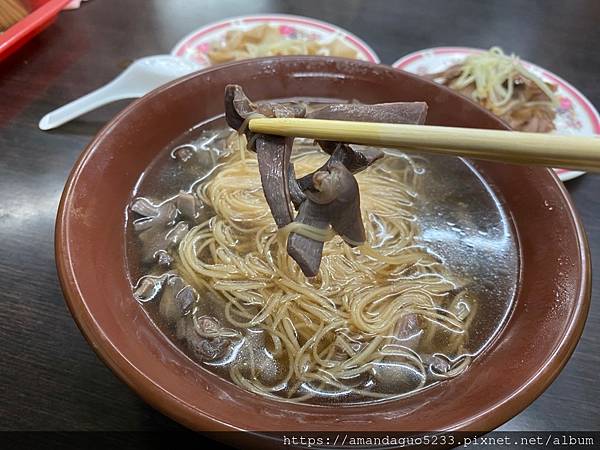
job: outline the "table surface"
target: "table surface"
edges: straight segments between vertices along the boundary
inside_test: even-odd
[[[52,132],[39,131],[38,120],[49,111],[96,88],[113,78],[134,58],[168,52],[179,39],[199,26],[234,15],[274,12],[309,16],[334,23],[351,31],[367,41],[386,64],[421,48],[450,45],[485,47],[499,45],[562,76],[580,89],[593,103],[600,106],[600,55],[597,45],[600,40],[600,2],[595,0],[547,1],[462,1],[316,0],[289,1],[263,0],[231,2],[216,0],[91,0],[78,10],[62,12],[55,23],[0,66],[0,388],[0,430],[154,430],[179,429],[179,425],[148,406],[99,360],[79,331],[66,308],[56,275],[53,248],[54,222],[60,195],[72,165],[92,136],[127,103],[121,102],[95,111]],[[600,296],[600,270],[594,271],[592,307],[582,339],[568,364],[554,383],[533,404],[501,428],[505,430],[599,430]],[[593,261],[600,260],[600,175],[586,175],[567,184],[587,230]]]

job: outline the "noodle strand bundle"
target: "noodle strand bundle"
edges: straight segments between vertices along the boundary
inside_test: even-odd
[[[199,292],[211,292],[198,302],[213,303],[211,309],[223,309],[229,340],[234,327],[242,337],[233,357],[238,362],[228,365],[231,381],[258,394],[294,402],[305,401],[317,397],[382,399],[398,395],[398,390],[379,383],[388,372],[396,374],[396,383],[407,385],[407,394],[423,387],[429,380],[453,377],[465,370],[470,359],[465,353],[469,325],[475,314],[475,302],[462,292],[462,283],[451,276],[438,258],[418,244],[419,231],[415,216],[415,199],[420,179],[410,158],[387,156],[356,176],[361,192],[361,212],[367,239],[365,244],[352,249],[339,236],[317,229],[313,238],[325,241],[321,266],[317,277],[306,278],[285,250],[286,235],[297,230],[284,227],[279,231],[270,213],[262,189],[256,157],[243,151],[237,139],[228,139],[233,150],[217,168],[212,176],[198,185],[196,194],[215,215],[190,230],[179,245],[177,272]],[[325,163],[325,155],[305,142],[295,147],[294,168],[300,176],[311,172]],[[196,313],[211,305],[197,304]],[[444,348],[443,355],[435,351]]]

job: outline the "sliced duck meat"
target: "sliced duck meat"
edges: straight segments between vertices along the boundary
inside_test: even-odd
[[[305,117],[306,113],[306,108],[303,104],[290,102],[284,103],[269,103],[265,102],[256,104],[249,100],[240,85],[227,85],[225,89],[225,117],[227,122],[230,127],[242,133],[245,133],[249,143],[255,141],[251,138],[255,135],[249,131],[247,126],[247,121],[254,116],[260,117],[261,116],[273,118],[300,117]],[[254,150],[254,146],[250,146],[250,150]]]
[[[131,206],[131,210],[142,217],[138,218],[133,221],[133,226],[135,230],[139,232],[138,236],[143,244],[143,251],[141,257],[144,263],[152,262],[158,260],[161,251],[165,251],[173,244],[166,236],[175,222],[178,212],[176,207],[173,202],[169,201],[158,205],[153,203],[147,198],[141,197],[135,199]]]
[[[281,228],[293,221],[293,212],[291,206],[291,199],[288,184],[288,178],[290,161],[293,139],[279,136],[259,135],[256,140],[256,149],[257,157],[263,190],[265,197],[277,226]]]
[[[393,102],[395,103],[365,104],[331,104],[307,114],[307,118],[331,120],[343,120],[363,122],[392,123],[415,124],[424,124],[428,108],[426,102]]]
[[[342,120],[362,122],[394,123],[399,124],[424,124],[428,108],[426,102],[394,102],[368,105],[355,103],[347,104],[331,104],[310,112],[306,118],[329,120]],[[353,174],[361,171],[383,156],[383,152],[378,149],[368,149],[358,150],[347,144],[325,141],[317,141],[323,150],[331,155],[342,150],[339,154],[343,163]]]
[[[183,191],[181,191],[177,197],[176,201],[176,205],[177,209],[185,220],[194,221],[197,215],[197,206],[195,197],[193,194]]]
[[[315,203],[328,206],[326,213],[329,221],[335,232],[352,245],[359,245],[365,242],[366,237],[360,210],[360,195],[357,181],[349,170],[341,162],[333,161],[326,171],[319,171],[313,175],[313,189],[305,192],[308,199]]]
[[[404,124],[424,124],[427,112],[427,104],[423,102],[395,102],[369,105],[361,104],[331,104],[310,112],[306,118],[329,120],[343,120],[363,122],[393,123]],[[384,156],[383,150],[371,148],[357,149],[347,144],[328,141],[317,141],[323,150],[344,164],[350,172],[357,173],[365,169],[376,161]],[[299,180],[299,185],[303,187],[308,186],[312,175],[310,174]],[[317,170],[324,170],[329,162]]]
[[[216,359],[225,357],[231,349],[234,342],[240,339],[240,335],[234,330],[221,329],[217,319],[209,316],[195,317],[192,314],[179,319],[176,328],[176,334],[179,339],[185,339],[189,349],[195,356],[201,360],[205,360],[212,361]]]
[[[383,158],[384,154],[383,150],[375,148],[354,148],[346,144],[338,143],[337,147],[333,152],[331,161],[338,161],[344,165],[351,173],[355,174],[365,169],[379,159]]]
[[[352,246],[362,244],[365,240],[365,231],[361,217],[359,188],[355,178],[342,163],[338,161],[330,164],[327,170],[316,172],[313,176],[312,188],[304,192],[306,199],[300,206],[295,222],[323,230],[327,230],[330,226]],[[305,275],[311,277],[317,275],[322,257],[322,252],[324,243],[297,233],[290,233],[287,248],[288,253],[299,265]]]
[[[451,368],[451,363],[445,355],[439,354],[434,354],[432,355],[422,355],[423,364],[427,367],[428,375],[431,379],[437,380],[441,378],[444,379],[444,374],[448,372]]]
[[[169,253],[169,252],[163,249],[157,251],[154,255],[154,257],[157,262],[160,266],[168,267],[173,263],[174,259]]]
[[[331,151],[331,158],[320,168],[316,171],[303,177],[298,180],[298,186],[303,190],[311,188],[312,184],[312,178],[314,174],[319,171],[327,170],[330,164],[334,162],[341,162],[352,174],[357,173],[365,169],[384,156],[383,150],[373,148],[355,149],[344,143],[335,143],[322,141],[321,144],[335,144],[335,149]]]
[[[293,221],[322,230],[328,230],[330,226],[350,245],[360,245],[367,239],[361,217],[359,187],[353,174],[363,170],[385,155],[382,150],[368,148],[354,148],[348,144],[322,141],[318,142],[322,149],[331,156],[324,166],[297,180],[291,158],[293,138],[251,133],[248,128],[248,121],[255,117],[304,117],[329,120],[347,120],[368,122],[424,124],[428,105],[422,102],[407,103],[401,102],[370,105],[351,103],[324,106],[307,114],[305,105],[298,103],[254,103],[248,99],[240,86],[228,85],[225,92],[225,110],[227,123],[233,128],[245,134],[248,141],[248,148],[256,152],[264,194],[277,226],[282,228]],[[305,236],[298,230],[289,234],[287,246],[288,253],[299,265],[305,275],[314,276],[318,274],[324,242]],[[292,204],[299,211],[295,219]]]
[[[288,183],[288,177],[293,138],[265,135],[251,133],[246,126],[247,120],[251,118],[253,114],[269,117],[304,117],[306,111],[304,105],[293,103],[265,103],[255,104],[248,99],[240,86],[234,85],[227,85],[225,92],[225,112],[227,123],[233,128],[246,134],[250,149],[256,151],[264,194],[274,219],[278,227],[282,227],[293,221],[293,213]]]
[[[159,306],[159,314],[170,324],[175,324],[179,318],[183,316],[186,310],[183,303],[180,298],[180,293],[187,287],[189,287],[181,277],[174,276],[168,278],[165,284]]]
[[[178,222],[174,227],[169,230],[165,236],[165,238],[169,243],[169,247],[175,245],[179,244],[188,232],[189,230],[189,224],[185,222]]]
[[[156,226],[167,227],[171,222],[175,220],[177,213],[177,208],[170,202],[165,202],[159,205],[152,203],[148,198],[140,197],[134,200],[131,206],[131,210],[143,217],[134,220],[133,224],[135,231],[143,231]]]
[[[290,233],[287,244],[287,252],[296,262],[306,276],[311,277],[316,276],[318,273],[322,256],[322,252],[324,243],[310,238],[297,233]],[[299,223],[324,230],[329,229],[329,216],[327,204],[318,204],[307,198],[300,206],[295,221]]]
[[[256,105],[249,100],[242,88],[238,85],[227,85],[225,89],[225,96],[224,100],[225,108],[225,117],[227,122],[230,127],[236,130],[239,130],[250,115],[256,112]]]
[[[400,344],[413,350],[416,350],[420,342],[422,334],[422,329],[419,325],[419,320],[417,315],[412,312],[401,317],[396,326],[393,334],[395,338]]]
[[[291,162],[288,167],[288,187],[290,195],[291,200],[295,208],[298,209],[301,204],[306,198],[296,178],[294,166]]]
[[[285,118],[302,117],[306,117],[306,108],[304,104],[293,102],[285,102],[281,103],[258,103],[256,112],[265,116],[266,117]]]
[[[201,206],[199,207],[193,194],[181,191],[177,196],[159,204],[155,204],[147,198],[139,197],[132,202],[131,210],[141,216],[133,221],[133,228],[139,232],[138,236],[143,244],[143,251],[141,256],[144,263],[148,263],[156,261],[161,265],[169,267],[173,260],[168,251],[180,242],[189,230],[189,223],[194,223],[199,216],[199,212],[203,210]],[[186,221],[179,220],[184,218]]]
[[[437,81],[467,97],[476,101],[509,124],[511,128],[519,131],[547,133],[555,129],[554,121],[556,114],[556,110],[547,94],[532,79],[524,77],[518,70],[514,69],[512,75],[512,95],[508,103],[500,105],[495,104],[488,98],[474,95],[477,87],[475,81],[465,85],[457,83],[463,73],[463,63],[452,65],[444,71],[427,75],[431,79]],[[545,83],[547,88],[554,92],[557,88],[555,84]],[[502,84],[507,87],[508,79]]]
[[[160,292],[161,292],[165,277],[163,277],[148,275],[140,279],[134,289],[134,296],[136,300],[142,303],[148,302],[155,299]]]

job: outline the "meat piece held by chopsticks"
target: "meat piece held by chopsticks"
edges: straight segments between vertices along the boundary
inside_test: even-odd
[[[258,105],[252,103],[247,97],[239,85],[227,85],[225,92],[225,115],[227,123],[233,128],[246,134],[251,150],[256,151],[264,194],[274,219],[279,228],[283,227],[293,221],[293,214],[288,184],[289,169],[293,139],[279,136],[261,135],[255,135],[248,130],[247,121],[254,116],[279,117],[302,117],[306,114],[303,106],[295,103],[283,104],[284,103],[274,104],[265,103]]]
[[[364,243],[366,237],[360,210],[360,195],[357,181],[353,176],[384,156],[380,149],[356,149],[345,143],[318,141],[322,149],[331,156],[322,167],[297,180],[291,158],[293,138],[252,133],[247,126],[249,120],[256,117],[305,117],[329,120],[347,120],[368,122],[424,124],[428,106],[422,102],[407,103],[401,102],[370,105],[354,104],[330,104],[307,114],[304,105],[297,103],[252,103],[239,85],[227,85],[225,92],[225,114],[227,122],[231,127],[246,135],[249,149],[256,152],[261,180],[265,197],[277,226],[281,229],[293,222],[326,232],[330,227],[350,245],[355,246]],[[306,276],[316,276],[319,270],[324,242],[304,234],[296,228],[288,235],[287,252],[298,264]],[[299,211],[295,218],[292,205]]]

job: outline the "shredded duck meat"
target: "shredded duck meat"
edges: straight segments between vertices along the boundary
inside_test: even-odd
[[[491,50],[480,55],[474,55],[470,56],[460,63],[451,66],[443,71],[429,74],[428,77],[474,100],[506,122],[512,128],[519,131],[547,133],[556,129],[554,124],[556,100],[554,94],[556,86],[543,81],[524,67],[515,55],[506,56],[498,47]]]

